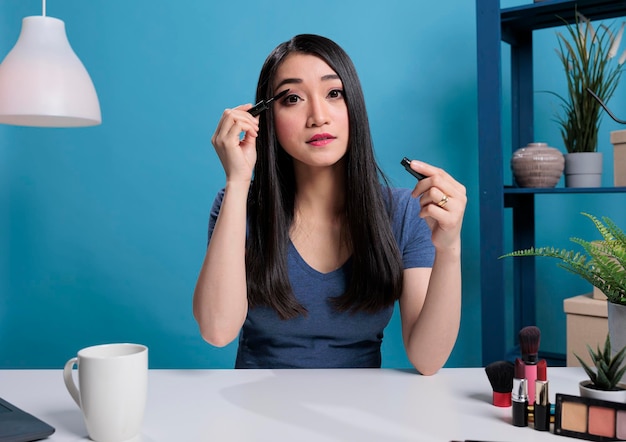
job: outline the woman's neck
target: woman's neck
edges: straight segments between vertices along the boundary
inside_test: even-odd
[[[296,170],[296,191],[294,205],[294,213],[304,216],[322,216],[327,219],[341,217],[342,219],[345,212],[345,174],[342,162],[333,166],[321,168],[301,167]]]
[[[297,191],[296,192],[293,223],[290,230],[290,235],[292,242],[304,260],[312,267],[321,272],[327,272],[340,268],[351,254],[346,226],[345,205],[344,174],[327,169],[304,174],[296,174]]]

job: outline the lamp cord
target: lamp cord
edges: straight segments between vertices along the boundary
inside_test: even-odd
[[[626,120],[623,120],[618,118],[614,115],[603,101],[589,88],[587,88],[588,93],[595,99],[598,101],[598,102],[604,109],[612,119],[618,123],[622,124],[626,124]]]

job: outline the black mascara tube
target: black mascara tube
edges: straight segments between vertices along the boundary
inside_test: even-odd
[[[411,161],[409,158],[405,157],[401,160],[401,165],[411,174],[418,180],[424,179],[427,177],[426,176],[420,173],[413,170],[410,166]]]

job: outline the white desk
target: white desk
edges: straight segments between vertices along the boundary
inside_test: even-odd
[[[559,435],[511,426],[511,408],[499,408],[491,405],[491,387],[482,367],[465,369],[444,369],[429,378],[409,371],[385,369],[335,370],[150,370],[148,403],[140,442],[275,441],[355,441],[362,442],[479,440],[484,441],[566,441]],[[88,441],[80,412],[63,385],[62,370],[0,370],[0,396],[51,425],[57,429],[49,441]],[[578,394],[578,382],[586,377],[581,368],[548,368],[551,403],[556,393]]]

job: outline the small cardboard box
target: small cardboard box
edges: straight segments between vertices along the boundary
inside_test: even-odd
[[[602,300],[606,301],[607,299],[606,295],[600,290],[596,287],[594,285],[592,295],[593,299]]]
[[[618,187],[622,186],[626,186],[626,130],[619,130],[610,132],[610,140],[614,147],[613,157],[614,167],[614,186]]]
[[[590,293],[565,299],[563,303],[566,316],[567,342],[567,349],[566,362],[567,366],[580,366],[580,364],[574,355],[574,353],[581,357],[586,362],[591,363],[586,344],[590,345],[595,350],[599,344],[602,349],[608,332],[607,305],[606,299],[595,299]]]

